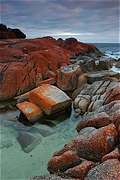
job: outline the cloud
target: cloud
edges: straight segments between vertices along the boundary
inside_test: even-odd
[[[36,37],[40,36],[49,35],[57,37],[61,37],[65,38],[66,37],[71,36],[82,39],[82,41],[89,41],[96,42],[100,41],[109,42],[113,42],[118,41],[119,23],[119,1],[117,0],[60,0],[2,0],[2,6],[4,7],[2,13],[2,22],[12,27],[18,27],[26,33],[30,37]]]
[[[58,32],[56,33],[52,33],[49,35],[58,36],[83,36],[81,35],[85,36],[89,36],[93,35],[93,33],[89,33],[87,32],[83,33],[79,33],[69,32]]]

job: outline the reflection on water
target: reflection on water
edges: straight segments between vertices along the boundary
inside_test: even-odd
[[[50,127],[46,125],[42,125],[39,123],[37,123],[32,126],[26,126],[22,123],[18,122],[16,116],[18,116],[20,112],[16,111],[12,111],[14,112],[1,113],[0,116],[0,127],[1,127],[0,131],[1,139],[2,139],[0,148],[1,154],[1,179],[3,180],[7,180],[11,179],[20,180],[18,179],[25,180],[30,178],[28,177],[39,175],[46,175],[48,174],[47,167],[47,163],[53,153],[54,152],[62,148],[65,143],[68,142],[76,136],[77,136],[77,132],[75,131],[75,127],[77,122],[77,118],[76,120],[73,115],[73,110],[70,117],[63,121],[62,120],[62,116],[58,118],[60,120],[61,117],[61,123],[60,123],[55,126]],[[21,133],[22,133],[22,138],[20,142],[17,140]],[[30,151],[29,153],[25,153],[26,148]],[[25,140],[24,137],[28,137]],[[39,139],[40,136],[40,141]],[[37,145],[35,144],[38,143]]]

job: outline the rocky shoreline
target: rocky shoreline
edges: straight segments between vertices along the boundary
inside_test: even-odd
[[[26,153],[30,152],[42,141],[42,136],[46,137],[54,134],[52,128],[35,129],[34,126],[32,130],[26,126],[22,132],[19,128],[23,125],[18,120],[23,117],[23,121],[28,121],[33,124],[38,122],[42,124],[44,120],[46,124],[45,118],[53,117],[56,112],[61,118],[60,112],[73,106],[72,112],[77,123],[76,129],[79,134],[70,143],[66,144],[61,150],[54,153],[48,164],[48,171],[53,174],[47,177],[35,177],[32,179],[55,179],[102,180],[112,180],[114,179],[119,180],[120,176],[120,138],[119,140],[120,132],[120,72],[113,72],[111,69],[113,65],[119,68],[119,61],[108,57],[101,53],[95,46],[82,43],[73,38],[64,40],[60,39],[56,40],[50,37],[44,37],[44,38],[20,40],[16,39],[12,40],[0,40],[0,111],[5,112],[18,109],[18,115],[15,119],[9,121],[16,123],[19,133],[16,138],[22,149]],[[56,118],[50,122],[56,121]]]

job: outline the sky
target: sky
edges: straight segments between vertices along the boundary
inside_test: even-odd
[[[46,36],[52,36],[56,38],[61,38],[66,39],[64,38],[74,37],[78,39],[83,42],[89,42],[93,43],[102,42],[120,42],[120,29],[120,5],[119,0],[0,0],[0,7],[1,23],[5,24],[12,28],[18,28],[22,30],[27,36],[27,38],[32,38]]]

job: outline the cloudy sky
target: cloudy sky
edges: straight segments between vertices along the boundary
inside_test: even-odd
[[[47,36],[47,35],[52,36],[56,38],[63,37],[61,38],[75,37],[82,41],[87,42],[119,42],[119,29],[120,21],[119,17],[120,13],[119,0],[0,0],[0,8],[1,22],[13,28],[19,28],[26,33],[28,38],[32,38],[36,37]]]

